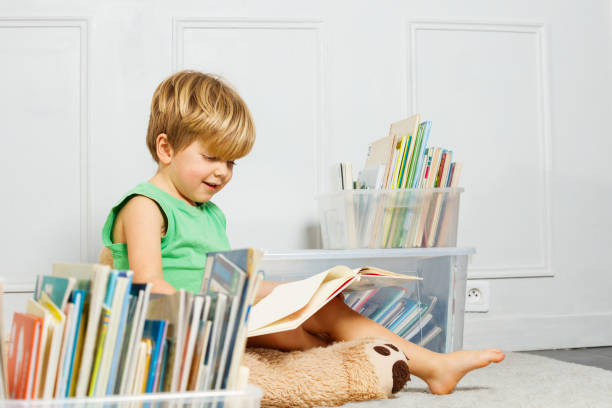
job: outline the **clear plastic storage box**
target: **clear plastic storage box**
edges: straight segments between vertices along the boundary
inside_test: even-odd
[[[469,256],[474,253],[474,249],[449,248],[407,249],[310,250],[288,251],[266,251],[260,268],[264,270],[266,280],[275,281],[289,281],[303,279],[328,269],[336,265],[344,265],[354,268],[365,266],[373,266],[399,273],[414,275],[423,278],[418,281],[412,281],[400,287],[385,290],[386,293],[345,293],[345,302],[354,308],[361,303],[360,313],[381,319],[380,323],[403,337],[434,351],[446,353],[462,349],[463,343],[463,329],[467,268]]]
[[[323,248],[328,249],[372,248],[403,248],[452,247],[456,246],[457,236],[457,226],[461,188],[435,188],[431,189],[374,190],[346,190],[330,193],[321,194],[317,196]]]
[[[248,386],[245,390],[240,390],[170,393],[159,393],[128,396],[115,396],[88,398],[78,398],[35,400],[0,400],[0,407],[7,408],[167,408],[189,407],[198,408],[259,408],[262,392],[258,387]]]

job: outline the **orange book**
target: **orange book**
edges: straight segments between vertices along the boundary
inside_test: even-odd
[[[8,368],[9,396],[13,399],[30,399],[35,397],[35,388],[37,372],[37,362],[41,344],[40,340],[42,324],[42,319],[31,315],[19,313],[14,313],[13,322],[10,337],[10,347],[7,361]]]

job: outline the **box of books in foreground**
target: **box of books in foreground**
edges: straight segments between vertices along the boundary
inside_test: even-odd
[[[373,248],[413,248],[452,247],[456,246],[460,196],[463,188],[434,188],[424,189],[379,190],[373,189],[345,190],[317,195],[323,248],[330,249]]]
[[[263,275],[257,267],[262,252],[252,249],[208,253],[200,293],[193,294],[182,289],[170,295],[153,294],[151,283],[141,284],[133,282],[133,271],[111,269],[106,265],[83,264],[54,264],[49,274],[38,275],[31,298],[13,314],[9,327],[8,350],[2,350],[6,344],[0,341],[0,405],[15,406],[19,404],[4,400],[47,400],[42,405],[58,404],[68,406],[163,406],[182,401],[191,406],[215,406],[258,407],[261,393],[247,390],[248,369],[241,365],[247,339],[247,317]],[[2,304],[0,295],[0,333],[4,334]]]
[[[261,266],[265,273],[266,280],[277,281],[293,281],[307,278],[340,264],[359,269],[365,265],[419,278],[399,283],[391,278],[388,284],[368,286],[364,285],[352,285],[343,290],[345,302],[356,311],[376,321],[402,337],[436,352],[449,352],[460,350],[463,345],[463,328],[467,266],[469,258],[475,251],[469,248],[415,248],[409,249],[308,250],[290,251],[266,251]]]

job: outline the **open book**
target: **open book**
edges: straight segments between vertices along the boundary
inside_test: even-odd
[[[248,326],[248,336],[250,337],[295,329],[336,296],[343,291],[358,291],[393,285],[401,285],[413,280],[422,279],[415,276],[399,274],[372,267],[366,267],[355,269],[351,269],[345,266],[336,266],[330,269],[303,280],[283,284],[276,287],[271,293],[256,304],[251,311]]]

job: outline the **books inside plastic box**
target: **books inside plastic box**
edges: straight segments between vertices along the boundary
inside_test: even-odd
[[[150,408],[175,407],[214,408],[259,408],[262,395],[262,390],[254,386],[250,386],[243,390],[232,390],[197,392],[169,393],[158,393],[129,396],[111,396],[96,398],[81,398],[34,400],[0,400],[0,407],[9,408],[33,407],[46,408]]]
[[[461,188],[435,188],[429,189],[378,190],[348,190],[322,194],[317,197],[323,245],[324,249],[377,248],[408,248],[455,247],[457,240],[457,226]]]
[[[267,252],[262,262],[268,280],[285,282],[302,279],[339,264],[353,268],[365,265],[369,265],[400,273],[423,278],[398,285],[394,283],[385,287],[355,291],[347,290],[343,291],[345,302],[355,310],[377,321],[403,337],[430,350],[445,353],[462,349],[463,329],[463,307],[465,300],[465,290],[468,256],[474,252],[470,249],[448,248],[437,249],[373,250],[366,249],[344,250],[308,250],[285,252]]]

